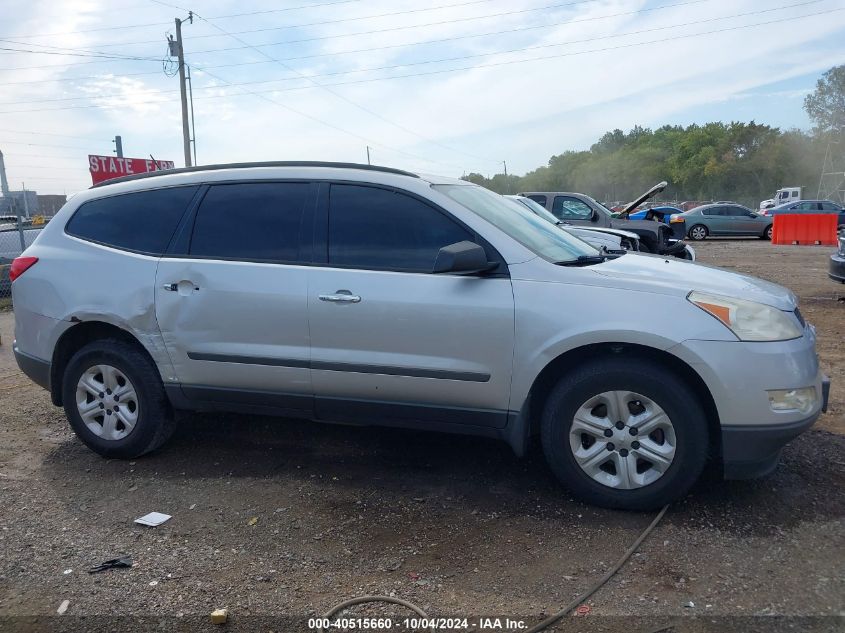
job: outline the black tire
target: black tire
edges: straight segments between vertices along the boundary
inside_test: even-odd
[[[164,391],[160,375],[156,367],[149,357],[136,346],[119,339],[102,339],[88,344],[73,355],[65,369],[62,384],[62,393],[65,412],[72,428],[81,441],[96,453],[108,458],[130,459],[135,458],[159,448],[171,437],[174,428],[172,411]],[[88,429],[77,408],[76,401],[76,391],[78,382],[83,373],[98,363],[110,365],[124,374],[134,386],[139,406],[137,421],[129,434],[122,439],[110,440],[103,439]]]
[[[697,396],[689,386],[672,372],[651,361],[614,357],[592,361],[564,375],[553,389],[546,401],[542,417],[541,438],[547,462],[559,480],[584,502],[604,507],[640,511],[656,509],[685,495],[701,474],[707,459],[709,446],[706,416]],[[629,390],[651,399],[668,415],[674,428],[676,443],[674,459],[664,474],[654,482],[643,487],[628,490],[612,488],[592,479],[577,463],[570,447],[569,434],[575,413],[581,405],[597,394],[616,390]]]
[[[709,229],[704,225],[700,224],[696,224],[689,229],[688,235],[692,240],[697,241],[702,241],[709,236]]]
[[[764,231],[761,237],[762,239],[770,241],[772,239],[773,225],[768,225],[766,229]]]

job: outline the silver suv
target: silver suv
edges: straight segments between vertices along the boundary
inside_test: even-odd
[[[619,508],[650,509],[686,494],[710,458],[731,478],[757,476],[774,469],[783,444],[812,425],[826,403],[829,382],[819,369],[813,328],[803,321],[791,291],[754,278],[676,259],[632,253],[610,256],[487,190],[460,180],[420,176],[392,169],[328,163],[270,163],[207,167],[125,178],[75,195],[12,266],[16,358],[23,372],[50,391],[53,404],[64,407],[73,430],[88,447],[106,457],[133,458],[160,447],[173,431],[174,410],[228,410],[366,425],[387,425],[501,438],[522,456],[532,435],[539,435],[550,466],[564,484],[588,502]]]

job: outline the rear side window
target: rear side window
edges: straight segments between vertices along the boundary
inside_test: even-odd
[[[163,254],[183,214],[197,190],[196,186],[186,187],[176,187],[117,195],[84,203],[74,214],[66,226],[66,232],[71,235],[117,248],[155,255]]]
[[[536,195],[532,195],[526,196],[529,198],[533,200],[538,203],[544,207],[546,207],[547,203],[547,198],[545,195],[541,195],[535,194]]]
[[[200,257],[251,260],[263,260],[293,262],[298,260],[300,228],[306,204],[310,197],[311,186],[307,183],[249,183],[212,186],[203,199],[197,212],[189,252],[191,256]]]
[[[330,200],[328,251],[330,264],[367,269],[382,269],[421,272],[431,272],[440,248],[465,240],[474,241],[474,235],[436,209],[408,195],[374,187],[351,185],[332,185]]]

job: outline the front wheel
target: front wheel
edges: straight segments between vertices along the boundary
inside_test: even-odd
[[[708,437],[706,417],[695,393],[673,373],[650,361],[612,358],[594,361],[562,377],[549,396],[543,412],[541,436],[546,459],[560,481],[585,502],[606,507],[640,511],[653,509],[682,497],[697,480],[705,464],[708,452]]]
[[[701,241],[705,239],[708,235],[708,229],[704,225],[698,224],[692,227],[689,232],[689,237],[696,241]]]
[[[134,458],[156,449],[170,437],[173,429],[173,416],[163,388],[159,373],[150,358],[137,347],[121,340],[107,339],[89,343],[73,355],[65,370],[62,383],[64,408],[71,426],[78,437],[91,449],[104,457],[129,459]]]
[[[762,237],[763,239],[771,241],[773,233],[773,227],[774,226],[770,225],[764,230]]]

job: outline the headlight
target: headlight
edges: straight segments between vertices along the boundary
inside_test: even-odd
[[[745,300],[693,291],[687,296],[690,301],[716,318],[729,328],[742,341],[778,341],[799,338],[803,331],[791,315],[771,306]]]

